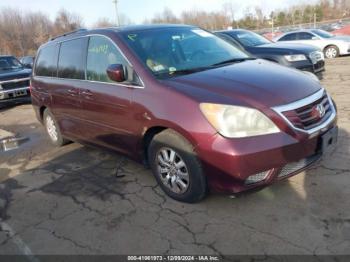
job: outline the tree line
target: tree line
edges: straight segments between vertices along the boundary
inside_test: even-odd
[[[237,12],[239,5],[237,1],[232,1],[225,3],[220,11],[187,10],[176,16],[169,8],[165,8],[162,12],[156,14],[151,18],[145,20],[144,23],[179,23],[196,25],[209,30],[225,29],[226,27],[253,29],[269,28],[272,18],[276,27],[286,25],[294,25],[302,23],[312,23],[315,17],[317,22],[333,19],[340,19],[346,17],[350,17],[350,0],[320,0],[315,4],[294,5],[282,10],[276,10],[268,14],[264,13],[260,6],[247,8],[243,13],[243,17],[237,18]],[[11,54],[17,56],[34,55],[39,46],[47,41],[52,37],[58,35],[84,27],[84,25],[82,17],[63,9],[59,11],[54,19],[50,19],[47,15],[41,12],[22,12],[16,9],[6,8],[0,9],[0,54]],[[114,25],[109,18],[101,18],[91,27],[109,27]],[[128,17],[121,13],[120,18],[121,24],[128,24],[132,23]]]
[[[82,19],[80,16],[70,13],[63,9],[58,12],[56,17],[53,22],[47,15],[40,12],[35,12],[23,13],[16,9],[6,8],[0,10],[0,54],[9,54],[17,56],[34,55],[41,44],[45,43],[53,36],[62,34],[66,32],[74,30],[82,26]]]
[[[145,21],[145,23],[176,23],[193,24],[211,30],[224,29],[228,27],[237,28],[244,28],[254,30],[270,27],[273,19],[274,25],[277,26],[294,25],[314,22],[314,18],[318,22],[334,19],[339,19],[347,17],[350,17],[350,0],[320,0],[314,4],[300,4],[291,6],[282,10],[275,10],[269,14],[265,14],[260,6],[246,8],[243,12],[243,17],[237,19],[237,11],[239,8],[239,3],[236,1],[230,1],[224,4],[221,11],[208,12],[195,10],[183,11],[180,15],[176,16],[169,8],[165,8],[162,12],[157,14],[152,18]]]

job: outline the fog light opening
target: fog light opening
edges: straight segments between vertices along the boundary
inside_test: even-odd
[[[268,176],[269,174],[269,170],[267,171],[261,172],[254,175],[249,176],[245,181],[245,184],[248,185],[258,183],[265,180]]]

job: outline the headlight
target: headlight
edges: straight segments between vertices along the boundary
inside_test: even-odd
[[[310,53],[310,55],[309,56],[313,64],[317,64],[318,61],[324,60],[324,56],[323,52],[319,51],[317,51]]]
[[[200,106],[201,111],[209,122],[219,133],[225,137],[233,138],[237,138],[255,136],[276,133],[280,131],[276,125],[266,116],[258,110],[250,108],[238,106],[216,104],[202,103]]]
[[[292,62],[302,61],[307,60],[306,56],[302,54],[298,54],[296,55],[286,55],[284,56],[287,61]]]

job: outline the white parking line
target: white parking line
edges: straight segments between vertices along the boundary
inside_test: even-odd
[[[31,250],[17,234],[16,236],[16,232],[12,229],[10,225],[0,220],[0,228],[5,232],[9,235],[8,236],[11,240],[18,248],[22,254],[26,256],[29,261],[34,262],[39,262],[39,258],[38,260],[33,254]]]

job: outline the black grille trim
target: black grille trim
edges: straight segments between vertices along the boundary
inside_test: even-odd
[[[5,82],[1,83],[2,88],[5,90],[9,90],[18,88],[27,87],[30,85],[30,80],[28,80],[30,79],[16,82],[13,81],[9,82]]]

